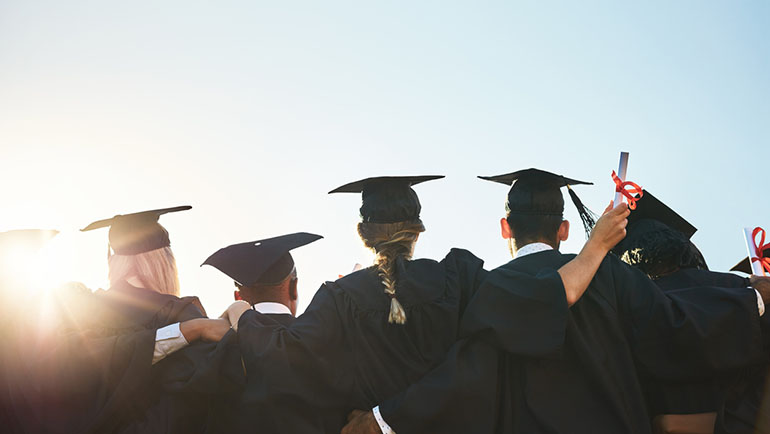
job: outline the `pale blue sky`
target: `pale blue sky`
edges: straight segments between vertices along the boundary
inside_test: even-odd
[[[327,239],[296,251],[303,308],[321,282],[349,271],[355,262],[370,261],[355,233],[359,201],[355,195],[326,196],[326,192],[341,184],[367,176],[391,174],[447,174],[448,179],[418,186],[427,231],[418,243],[417,256],[440,258],[453,246],[467,247],[495,267],[509,258],[496,223],[502,214],[506,188],[474,178],[535,166],[597,184],[576,189],[587,204],[599,212],[612,197],[611,173],[621,150],[631,151],[629,175],[700,228],[694,239],[713,269],[725,270],[745,255],[741,227],[763,225],[770,230],[770,206],[764,197],[770,137],[770,6],[766,1],[536,2],[324,2],[302,1],[260,2],[136,2],[0,0],[0,181],[4,187],[0,230],[37,226],[62,229],[56,249],[76,251],[62,259],[67,277],[98,287],[106,281],[106,233],[79,234],[75,230],[98,218],[156,207],[191,204],[193,211],[164,218],[180,267],[184,294],[198,294],[213,314],[231,301],[232,281],[214,269],[197,267],[209,253],[228,244],[297,231],[319,232]],[[573,209],[567,208],[575,230],[563,250],[576,252],[584,241]]]

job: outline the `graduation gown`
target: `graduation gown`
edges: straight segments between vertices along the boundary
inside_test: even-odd
[[[457,356],[444,362],[458,369],[469,366],[465,373],[453,373],[440,379],[441,367],[400,395],[381,405],[382,416],[399,434],[424,432],[426,428],[413,429],[424,420],[439,421],[442,432],[462,432],[476,420],[480,422],[472,431],[478,433],[650,433],[649,420],[637,370],[661,379],[690,378],[709,375],[749,364],[761,356],[761,343],[754,291],[742,293],[722,288],[702,288],[698,305],[679,295],[666,296],[646,276],[611,256],[605,258],[587,291],[568,311],[565,321],[556,325],[563,328],[563,342],[535,356],[521,354],[521,344],[509,339],[528,333],[532,342],[544,331],[537,326],[512,331],[507,317],[499,312],[500,301],[488,294],[525,299],[539,291],[521,280],[517,273],[533,275],[546,269],[558,269],[575,256],[547,250],[518,258],[491,272],[468,308],[460,330],[466,340],[491,345],[499,351],[497,359],[486,351],[474,351],[466,344],[467,352],[451,352]],[[484,396],[483,386],[493,384],[485,393],[494,397],[495,416],[484,410],[480,415],[445,410],[429,403],[444,393],[457,394],[458,386],[452,382],[458,377],[460,387],[477,387],[472,395]],[[544,328],[546,341],[558,342],[553,328]],[[709,309],[702,309],[703,300],[708,300]]]
[[[702,379],[687,381],[683,380],[661,381],[651,378],[643,378],[642,382],[645,389],[650,415],[654,416],[662,414],[689,414],[715,412],[722,406],[725,395],[725,391],[734,373],[720,376],[709,376]],[[729,273],[723,273],[693,268],[685,268],[655,280],[656,285],[664,291],[685,291],[689,288],[707,286],[715,286],[745,291],[750,285],[748,279]],[[690,295],[693,302],[698,302],[698,288],[693,288],[695,292]],[[704,309],[709,307],[704,304]]]
[[[237,383],[237,374],[221,369],[224,360],[230,361],[226,366],[235,366],[237,349],[235,336],[232,332],[217,344],[193,344],[152,365],[156,330],[172,323],[203,317],[193,297],[180,298],[132,286],[124,281],[107,291],[98,291],[66,305],[82,312],[68,318],[69,326],[62,324],[63,331],[44,341],[44,346],[25,353],[26,370],[13,391],[14,410],[24,425],[22,432],[37,433],[192,432],[201,432],[209,416],[205,398],[194,403],[188,399],[191,393],[231,381]]]
[[[248,375],[248,383],[243,403],[253,409],[264,401],[289,406],[284,416],[253,420],[251,432],[270,433],[338,433],[345,424],[347,414],[354,409],[371,408],[418,379],[440,362],[457,338],[459,319],[469,299],[486,275],[482,261],[466,250],[454,249],[441,261],[423,259],[398,262],[396,296],[406,311],[406,324],[389,324],[390,299],[385,293],[375,267],[370,267],[321,286],[306,311],[289,326],[280,324],[268,315],[248,310],[239,320],[238,336]]]

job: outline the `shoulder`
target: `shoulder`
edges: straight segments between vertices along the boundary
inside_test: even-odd
[[[483,267],[484,261],[466,249],[456,248],[452,248],[446,256],[439,262],[445,266],[450,266],[468,268],[479,268]]]
[[[196,318],[207,317],[205,309],[197,296],[187,296],[174,300],[172,299],[171,303],[179,303],[180,311],[178,317],[179,321],[183,321]]]

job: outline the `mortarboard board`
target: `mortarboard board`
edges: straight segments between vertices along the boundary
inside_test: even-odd
[[[749,257],[747,257],[730,269],[730,271],[739,271],[748,274],[753,274],[751,263]],[[766,258],[770,257],[770,248],[766,248],[762,253],[762,257]]]
[[[499,183],[511,186],[506,204],[506,211],[511,214],[563,216],[564,202],[560,188],[567,186],[572,202],[576,207],[583,223],[587,236],[595,224],[596,217],[582,202],[577,195],[569,186],[574,185],[592,185],[593,183],[573,179],[538,169],[531,168],[495,176],[479,176],[480,179]]]
[[[682,233],[689,239],[693,236],[697,229],[672,209],[651,194],[647,191],[643,189],[643,193],[636,203],[636,209],[632,211],[628,218],[628,233],[632,232],[635,224],[641,220],[650,219],[660,222]]]
[[[110,227],[108,236],[110,245],[116,254],[123,255],[135,255],[171,245],[169,235],[165,228],[158,223],[160,216],[169,213],[188,210],[192,208],[191,206],[178,206],[176,207],[159,209],[115,216],[111,218],[93,222],[80,231],[88,231],[106,227]]]
[[[301,232],[261,240],[231,245],[220,249],[206,259],[202,265],[209,265],[218,269],[241,285],[250,286],[257,284],[269,285],[279,283],[285,279],[294,270],[294,262],[291,256],[290,251],[323,238],[323,236]]]
[[[362,193],[362,205],[360,209],[360,213],[363,222],[372,223],[392,223],[410,221],[419,221],[421,206],[417,195],[411,187],[422,182],[443,178],[443,175],[431,175],[427,176],[389,176],[368,178],[343,185],[329,192],[329,194],[336,193]]]

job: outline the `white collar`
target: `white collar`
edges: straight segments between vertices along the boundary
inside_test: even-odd
[[[534,242],[536,243],[531,243],[526,245],[522,247],[516,251],[515,258],[519,258],[527,255],[544,251],[553,250],[553,247],[547,244],[539,242]]]
[[[280,303],[272,302],[262,302],[254,305],[253,308],[258,312],[264,314],[287,314],[292,315],[291,310],[286,306]]]

